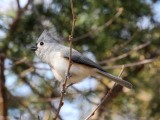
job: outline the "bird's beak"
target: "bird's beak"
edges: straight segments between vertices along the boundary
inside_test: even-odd
[[[37,50],[37,46],[32,46],[31,49],[32,51],[36,51]]]

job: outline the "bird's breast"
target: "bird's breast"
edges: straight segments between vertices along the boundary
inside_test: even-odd
[[[69,59],[63,57],[61,53],[57,52],[57,54],[56,52],[52,58],[50,58],[51,63],[50,61],[51,68],[53,72],[56,79],[60,81],[64,80],[65,78],[65,73],[67,72],[69,63]],[[70,68],[70,73],[71,77],[68,82],[70,83],[77,82],[85,78],[90,75],[92,71],[91,72],[91,68],[86,66],[86,65],[76,63],[72,63],[71,70]]]

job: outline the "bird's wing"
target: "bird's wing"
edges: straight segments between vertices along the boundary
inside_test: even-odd
[[[91,60],[84,56],[80,53],[77,51],[73,49],[72,53],[72,57],[71,59],[73,62],[89,66],[93,68],[96,68],[100,71],[96,71],[99,73],[109,78],[115,82],[130,89],[132,88],[132,84],[127,81],[124,80],[120,78],[115,76],[108,73],[100,66]],[[67,48],[64,53],[64,57],[68,59],[69,59],[69,51]]]
[[[93,68],[96,68],[102,71],[106,71],[105,70],[101,68],[102,67],[88,58],[84,56],[80,53],[77,51],[73,49],[72,51],[72,55],[71,60],[75,63],[86,65]],[[65,58],[69,59],[69,52],[66,51],[64,55]]]

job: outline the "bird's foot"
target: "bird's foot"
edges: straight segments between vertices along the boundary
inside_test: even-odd
[[[72,77],[72,75],[71,74],[66,72],[65,75],[66,78],[67,76],[67,79],[71,79],[69,78]]]
[[[60,86],[60,93],[62,94],[66,94],[66,91],[65,84],[62,82]]]
[[[61,89],[61,94],[66,94],[66,89]]]

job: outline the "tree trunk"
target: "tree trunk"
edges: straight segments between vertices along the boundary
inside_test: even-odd
[[[4,54],[0,54],[0,120],[7,120],[7,113],[6,98],[5,83],[4,68],[4,61],[5,59]]]

